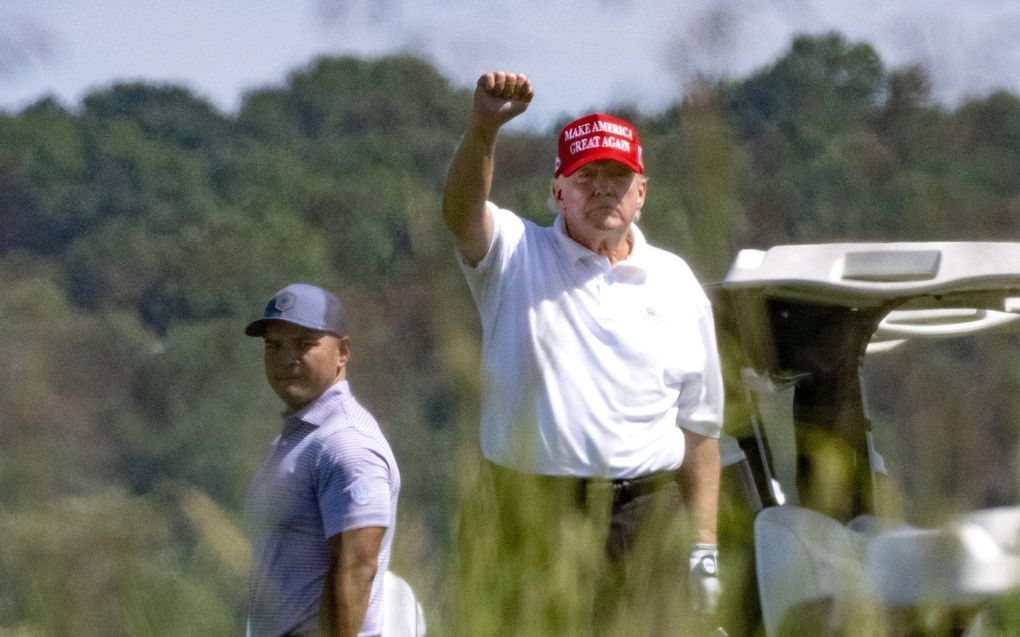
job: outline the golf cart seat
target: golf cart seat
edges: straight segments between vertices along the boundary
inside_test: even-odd
[[[896,529],[878,534],[868,541],[865,562],[867,589],[886,607],[918,606],[932,601],[952,608],[978,604],[1003,593],[1020,588],[1020,508],[1001,507],[972,512],[941,529]]]
[[[754,525],[755,557],[762,616],[767,636],[778,636],[789,611],[808,603],[825,601],[857,594],[862,584],[862,569],[866,548],[864,537],[834,519],[812,510],[795,506],[778,506],[764,509],[757,516]]]
[[[926,529],[890,524],[876,519],[856,519],[847,525],[809,509],[791,506],[765,508],[755,519],[756,570],[764,626],[768,637],[841,627],[843,631],[854,611],[866,606],[887,609],[916,609],[932,605],[947,609],[972,609],[1020,588],[1020,508],[1002,507],[972,512],[939,529]]]

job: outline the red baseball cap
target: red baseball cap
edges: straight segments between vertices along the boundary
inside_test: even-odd
[[[575,120],[563,128],[559,135],[558,150],[554,171],[555,175],[569,176],[579,167],[592,161],[601,160],[612,160],[623,164],[640,174],[644,173],[642,151],[636,129],[627,121],[604,114],[594,113]]]

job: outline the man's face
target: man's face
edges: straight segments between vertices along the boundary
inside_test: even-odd
[[[568,177],[560,176],[554,180],[553,193],[557,207],[563,212],[569,236],[587,246],[587,238],[622,229],[628,228],[643,205],[646,191],[646,179],[623,164],[610,160],[598,160],[583,165]]]
[[[268,321],[264,337],[264,358],[266,377],[272,388],[290,410],[297,410],[311,403],[332,385],[346,377],[346,365],[350,357],[349,340],[327,332],[309,329],[283,321]]]

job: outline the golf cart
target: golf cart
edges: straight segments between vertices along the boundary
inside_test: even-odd
[[[720,511],[725,623],[731,635],[1020,635],[1020,326],[1020,243],[946,243],[803,244],[740,252],[724,281],[712,289],[729,397],[723,447],[723,495]]]

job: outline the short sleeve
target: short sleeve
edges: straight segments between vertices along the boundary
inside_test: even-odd
[[[500,208],[488,201],[486,205],[493,218],[493,236],[485,256],[478,264],[473,267],[465,261],[462,254],[457,249],[457,258],[483,323],[488,325],[499,302],[503,276],[512,255],[524,236],[525,228],[523,220],[511,211]]]
[[[385,455],[375,448],[375,440],[353,429],[344,429],[333,434],[324,440],[317,465],[317,496],[322,519],[324,535],[328,538],[338,533],[354,529],[375,526],[388,527],[392,518],[391,469]]]
[[[711,307],[706,300],[704,313],[699,317],[698,327],[705,352],[705,362],[700,375],[682,387],[679,402],[678,424],[685,429],[704,436],[717,438],[721,436],[724,403],[723,384],[720,361]]]

